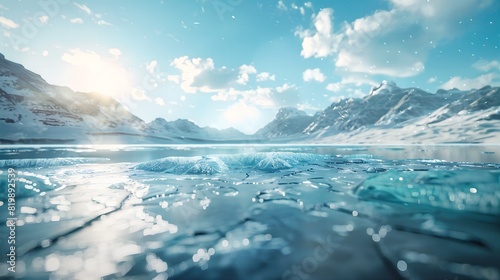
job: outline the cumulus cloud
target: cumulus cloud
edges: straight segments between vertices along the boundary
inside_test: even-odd
[[[325,81],[326,80],[326,76],[323,74],[319,68],[314,68],[316,69],[308,69],[303,72],[303,80],[306,82],[312,81],[316,81],[321,83]]]
[[[239,75],[237,81],[236,81],[238,84],[245,85],[248,83],[250,74],[256,74],[257,72],[256,68],[254,66],[250,65],[241,65],[239,69]]]
[[[345,22],[342,27],[334,30],[332,16],[333,18],[333,9],[323,9],[313,19],[314,28],[305,30],[300,29],[295,33],[302,38],[302,50],[301,55],[306,58],[313,57],[324,57],[333,56],[337,69],[344,70],[355,73],[381,74],[396,77],[407,77],[414,76],[422,72],[426,68],[424,64],[429,51],[435,47],[440,41],[452,38],[461,32],[460,26],[456,24],[461,18],[467,18],[491,4],[492,0],[466,0],[460,1],[448,0],[436,1],[414,0],[391,0],[391,10],[378,10],[378,11],[349,23]]]
[[[209,93],[227,89],[238,80],[239,72],[225,68],[227,67],[216,68],[213,59],[209,58],[205,59],[199,58],[190,58],[186,56],[175,58],[171,64],[171,65],[181,71],[180,80],[181,88],[188,93],[196,93],[197,91]]]
[[[276,77],[276,76],[268,72],[261,72],[256,75],[256,80],[257,82],[270,81],[275,81]]]
[[[337,51],[338,46],[342,38],[342,34],[333,34],[333,24],[331,18],[333,14],[333,9],[327,8],[320,11],[315,17],[313,21],[315,30],[298,30],[295,34],[303,38],[301,55],[306,58],[313,57],[325,57]]]

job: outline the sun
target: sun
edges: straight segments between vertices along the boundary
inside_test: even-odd
[[[100,94],[107,95],[119,100],[125,98],[131,94],[132,90],[132,76],[130,72],[121,65],[116,57],[111,58],[103,57],[94,52],[86,51],[82,51],[79,49],[74,49],[63,55],[62,59],[69,64],[67,74],[68,86],[77,91],[88,92],[95,92]]]

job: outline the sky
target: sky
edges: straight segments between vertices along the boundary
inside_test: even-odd
[[[52,84],[67,86],[76,91],[95,92],[115,98],[134,114],[148,122],[160,117],[170,120],[188,119],[201,126],[211,126],[220,129],[234,127],[246,133],[253,133],[273,119],[280,107],[295,107],[312,114],[343,98],[362,97],[383,80],[393,81],[401,88],[416,87],[432,92],[454,88],[467,90],[487,85],[500,86],[500,0],[359,0],[355,1],[241,0],[162,0],[148,1],[114,0],[101,1],[93,0],[0,0],[0,51],[8,59],[22,64]]]

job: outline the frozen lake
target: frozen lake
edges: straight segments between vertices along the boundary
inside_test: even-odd
[[[117,145],[113,146],[4,146],[0,149],[1,249],[0,276],[14,276],[27,279],[116,279],[375,279],[500,279],[500,146],[461,145],[397,146],[228,145],[224,146],[198,145],[144,146]],[[6,240],[11,231],[7,225],[15,217],[15,274],[9,274],[9,245]],[[15,216],[10,216],[7,207],[9,173],[15,175]]]

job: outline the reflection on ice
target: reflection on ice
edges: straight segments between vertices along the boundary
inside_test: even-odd
[[[420,172],[398,171],[392,171],[371,177],[365,180],[356,190],[356,194],[362,198],[368,200],[375,199],[388,201],[418,204],[450,209],[477,212],[489,214],[500,214],[500,172],[484,171],[477,170],[473,171],[439,171],[424,171]]]

